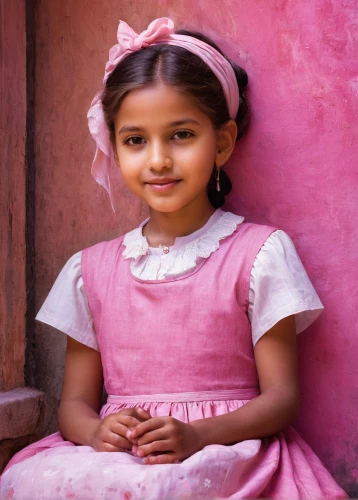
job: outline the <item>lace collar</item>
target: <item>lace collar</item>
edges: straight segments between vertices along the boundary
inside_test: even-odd
[[[175,260],[170,267],[181,267],[179,263],[185,259],[186,267],[190,264],[194,266],[198,257],[207,258],[215,251],[219,248],[220,241],[234,233],[238,225],[244,221],[244,217],[238,216],[230,212],[225,212],[218,209],[204,226],[190,235],[183,237],[178,237],[173,246],[169,247],[170,252],[166,257]],[[160,253],[159,248],[150,248],[147,240],[142,233],[142,228],[150,218],[148,218],[137,228],[126,234],[122,243],[126,247],[123,253],[124,258],[138,260],[142,257]]]

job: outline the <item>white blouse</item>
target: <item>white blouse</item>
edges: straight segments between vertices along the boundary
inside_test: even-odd
[[[294,314],[296,321],[296,332],[300,333],[312,323],[322,312],[323,306],[314,289],[298,256],[292,241],[286,233],[277,229],[267,239],[257,255],[250,276],[248,316],[251,323],[253,346],[259,338],[283,318]],[[162,246],[158,248],[149,247],[147,239],[142,235],[142,228],[149,219],[145,220],[138,228],[126,234],[123,241],[125,248],[123,254],[126,259],[131,259],[131,271],[135,276],[144,280],[158,280],[185,274],[192,271],[204,259],[219,248],[221,240],[232,234],[245,218],[218,209],[201,229],[187,236],[176,238],[174,245],[169,247]],[[81,271],[81,251],[69,259],[60,273],[38,314],[36,319],[54,327],[93,349],[99,350],[92,317],[88,304]]]

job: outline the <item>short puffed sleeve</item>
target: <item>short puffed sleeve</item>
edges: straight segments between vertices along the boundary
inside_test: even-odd
[[[290,237],[284,231],[278,230],[272,233],[261,248],[255,259],[250,278],[250,282],[248,316],[251,323],[253,342],[254,346],[260,338],[281,319],[291,315],[295,315],[297,333],[301,332],[311,324],[323,311],[323,306],[306,272]]]
[[[93,320],[86,295],[81,270],[81,256],[82,252],[78,252],[69,259],[61,271],[47,297],[43,305],[37,315],[36,319],[53,327],[63,332],[81,343],[98,351],[99,348],[94,328]]]

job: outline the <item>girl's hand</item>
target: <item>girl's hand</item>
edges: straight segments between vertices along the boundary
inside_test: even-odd
[[[140,407],[134,408],[127,408],[115,413],[109,415],[100,421],[91,438],[91,445],[96,451],[113,452],[128,450],[132,450],[133,443],[125,436],[129,428],[134,428],[139,424],[151,418],[151,414]]]
[[[187,458],[202,448],[200,435],[196,429],[189,423],[184,423],[170,416],[168,417],[154,417],[149,419],[133,428],[127,430],[126,437],[137,445],[136,455],[143,458],[145,464],[162,464],[175,463]]]

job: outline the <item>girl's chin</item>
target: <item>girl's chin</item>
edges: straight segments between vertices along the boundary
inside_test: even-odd
[[[166,204],[148,203],[149,207],[151,210],[155,210],[156,212],[167,213],[172,213],[180,211],[184,206],[185,205],[173,204]]]
[[[181,200],[176,197],[167,197],[165,200],[164,197],[160,199],[156,199],[151,197],[152,198],[144,200],[149,206],[149,208],[158,212],[169,213],[177,212],[184,208],[188,204],[188,200]]]

